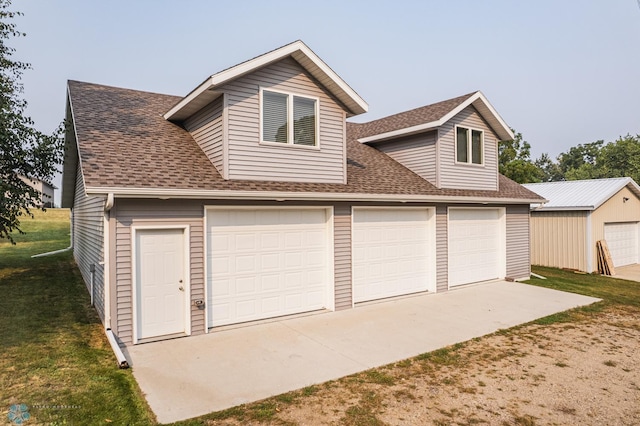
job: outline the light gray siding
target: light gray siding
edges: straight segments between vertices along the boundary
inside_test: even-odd
[[[381,143],[375,146],[380,150],[385,153],[423,178],[436,185],[437,168],[436,161],[436,145],[437,131],[430,132],[411,136],[397,140]]]
[[[133,337],[133,297],[131,231],[132,225],[145,226],[177,224],[190,226],[190,254],[191,300],[204,299],[206,281],[204,273],[205,250],[204,205],[245,206],[334,206],[334,292],[336,310],[352,308],[352,210],[355,203],[347,202],[324,203],[304,202],[283,202],[192,200],[146,200],[118,199],[112,211],[115,222],[115,265],[113,270],[116,278],[112,326],[121,340],[126,344],[131,344]],[[506,209],[506,259],[507,277],[520,278],[529,276],[529,214],[528,205],[508,205]],[[419,203],[411,206],[436,207],[436,292],[448,291],[448,228],[447,207],[459,205]],[[205,311],[192,306],[192,334],[200,334],[206,331]],[[357,203],[356,206],[392,206],[401,208],[401,204],[389,203]],[[493,208],[502,206],[469,204],[466,207]]]
[[[121,199],[116,201],[116,308],[116,320],[112,322],[112,327],[120,339],[127,345],[133,342],[133,295],[132,263],[134,259],[131,245],[132,225],[154,226],[171,225],[188,225],[190,237],[190,270],[191,300],[204,299],[204,243],[203,206],[202,202],[187,200],[133,200]],[[205,333],[205,319],[204,310],[197,308],[191,303],[191,331],[192,335]]]
[[[448,226],[447,205],[438,205],[436,208],[436,282],[437,292],[443,292],[448,290]]]
[[[105,199],[101,197],[90,197],[86,196],[80,165],[78,165],[77,170],[74,200],[72,212],[73,240],[73,251],[76,262],[89,292],[91,292],[91,282],[93,274],[93,294],[95,307],[102,321],[104,322],[104,276],[103,257],[104,241],[103,224]],[[95,272],[91,272],[91,265],[95,265]]]
[[[491,190],[498,190],[498,137],[472,105],[462,111],[452,119],[439,128],[439,134],[438,143],[440,159],[440,187],[444,188],[459,189]],[[484,131],[484,137],[483,152],[484,156],[482,165],[456,163],[455,146],[455,129],[456,125]]]
[[[530,255],[529,204],[525,205],[511,205],[506,207],[506,276],[511,278],[518,279],[530,276]]]
[[[185,129],[189,132],[222,176],[226,179],[224,167],[223,130],[223,98],[222,96],[215,100],[185,121],[184,125]]]
[[[296,182],[346,183],[345,165],[346,159],[344,147],[345,118],[343,108],[308,75],[296,61],[288,58],[240,78],[224,86],[220,90],[227,94],[228,136],[228,160],[229,179],[259,180],[270,180]],[[301,95],[315,97],[319,99],[319,149],[281,144],[260,144],[260,114],[259,93],[260,87]]]
[[[350,204],[343,203],[334,205],[334,275],[335,297],[335,309],[340,310],[352,307],[352,269],[351,242],[352,210]]]

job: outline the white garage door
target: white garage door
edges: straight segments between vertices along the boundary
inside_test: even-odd
[[[430,290],[435,292],[435,226],[431,223],[432,211],[427,209],[353,209],[353,295],[354,303]]]
[[[504,226],[501,219],[502,211],[498,209],[459,209],[449,208],[448,238],[449,246],[449,287],[504,277]]]
[[[638,263],[639,254],[638,249],[638,222],[630,223],[608,223],[604,225],[604,231],[606,241],[613,260],[614,266],[615,267]]]
[[[332,262],[329,258],[331,242],[327,209],[208,209],[207,216],[208,326],[212,327],[286,315],[321,309],[329,306],[330,295]]]

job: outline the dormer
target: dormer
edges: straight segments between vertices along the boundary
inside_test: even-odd
[[[346,118],[366,112],[368,107],[365,101],[310,49],[302,41],[297,41],[213,75],[206,80],[165,114],[164,118],[183,126],[194,138],[224,179],[328,183],[346,184]]]
[[[371,145],[384,152],[436,186],[443,189],[498,190],[498,141],[513,139],[514,134],[480,91],[472,93],[363,124],[363,128],[358,140],[362,143]]]

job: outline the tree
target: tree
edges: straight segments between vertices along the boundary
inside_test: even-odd
[[[498,147],[499,153],[499,172],[505,176],[519,183],[525,183],[540,182],[543,176],[542,172],[535,164],[531,162],[530,155],[531,146],[528,142],[523,140],[522,133],[515,133],[514,139],[500,142]]]
[[[548,153],[543,153],[539,158],[534,161],[534,164],[537,166],[541,173],[541,182],[560,181],[564,180],[564,174],[557,163],[552,160]]]
[[[22,13],[10,11],[11,0],[0,0],[0,238],[8,239],[13,243],[12,232],[17,231],[21,233],[20,220],[24,215],[33,217],[32,209],[36,208],[34,202],[41,196],[40,192],[32,188],[23,181],[20,176],[50,181],[57,170],[57,164],[61,161],[63,152],[62,125],[50,136],[37,131],[32,120],[24,114],[28,103],[21,98],[23,87],[20,81],[23,72],[31,67],[28,63],[11,60],[15,49],[5,43],[12,37],[17,37],[26,35],[17,30],[15,25],[11,20]]]
[[[558,157],[558,164],[562,173],[567,180],[586,179],[595,178],[598,173],[596,169],[597,159],[604,143],[603,139],[594,142],[583,144],[579,144],[575,147],[571,147],[567,153],[561,153]]]
[[[636,182],[640,182],[640,135],[632,136],[628,133],[626,136],[618,138],[615,142],[605,145],[600,152],[597,161],[597,166],[602,177],[632,177]]]

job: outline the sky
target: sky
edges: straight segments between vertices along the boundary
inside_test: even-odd
[[[545,151],[553,158],[573,146],[598,140],[609,142],[627,134],[640,134],[640,0],[450,0],[394,1],[324,0],[320,3],[300,1],[123,0],[97,1],[74,0],[14,0],[11,9],[25,14],[13,20],[25,35],[7,42],[17,50],[13,58],[32,64],[22,79],[28,114],[40,131],[51,133],[64,118],[67,80],[76,80],[174,95],[186,95],[210,75],[300,38],[369,104],[369,112],[351,120],[358,122],[368,121],[479,90],[483,92],[504,120],[531,144],[533,159]],[[60,187],[59,175],[53,182]]]

